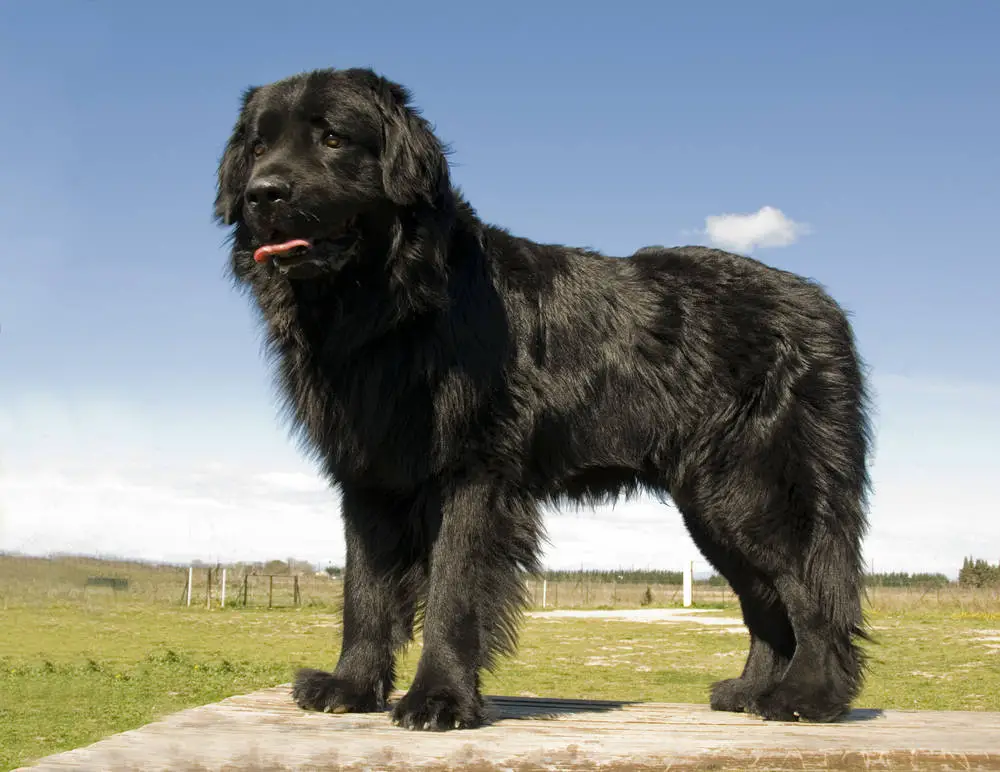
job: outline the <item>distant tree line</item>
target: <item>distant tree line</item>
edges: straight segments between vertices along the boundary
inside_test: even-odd
[[[540,577],[552,582],[611,584],[681,585],[683,580],[682,571],[619,569],[615,570],[549,570],[542,573]],[[870,572],[865,575],[865,586],[876,588],[899,588],[932,589],[947,587],[952,582],[944,573]],[[966,558],[958,577],[958,584],[971,587],[1000,587],[1000,564],[993,565],[982,559]],[[282,561],[275,560],[254,564],[239,564],[251,573],[311,573],[314,569],[308,562],[295,560]],[[695,579],[694,584],[716,587],[728,586],[726,580],[720,575],[714,573],[709,576]],[[330,564],[323,569],[332,579],[342,579],[343,567]]]
[[[226,566],[232,574],[269,575],[313,574],[316,570],[311,562],[290,558],[286,560],[272,559],[274,560],[252,562],[246,561],[227,563]],[[191,565],[196,568],[216,568],[216,564],[198,560],[193,560]]]
[[[968,557],[963,561],[963,566],[959,573],[959,584],[977,588],[1000,587],[1000,563],[992,565],[985,560]]]
[[[902,588],[914,588],[933,589],[947,586],[950,582],[947,576],[941,573],[917,573],[895,572],[885,572],[881,573],[868,573],[865,577],[865,584],[869,587]]]
[[[661,584],[674,585],[682,583],[682,571],[644,570],[621,570],[579,570],[575,571],[557,570],[551,570],[543,572],[542,577],[552,582],[584,582],[596,584],[611,583],[644,584]]]

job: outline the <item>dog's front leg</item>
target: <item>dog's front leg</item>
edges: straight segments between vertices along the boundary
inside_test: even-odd
[[[542,527],[537,506],[529,497],[499,482],[479,479],[443,484],[440,491],[440,527],[433,547],[429,590],[425,612],[423,650],[411,688],[394,708],[393,721],[409,729],[434,730],[477,727],[485,718],[479,685],[481,669],[493,666],[498,655],[514,652],[519,613],[526,601],[524,572],[537,570]]]
[[[298,672],[293,691],[294,700],[303,708],[334,713],[383,711],[388,707],[387,699],[394,685],[396,653],[411,639],[417,600],[426,579],[425,564],[421,540],[412,527],[411,514],[415,506],[412,501],[346,485],[343,489],[343,514],[346,544],[346,563],[344,575],[343,640],[338,664],[333,672],[307,668]]]

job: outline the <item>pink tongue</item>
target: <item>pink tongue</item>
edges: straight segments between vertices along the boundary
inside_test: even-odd
[[[275,255],[279,255],[287,253],[297,248],[310,248],[312,244],[308,241],[303,239],[293,239],[288,241],[276,244],[265,245],[258,248],[254,254],[254,260],[259,263],[263,263]]]

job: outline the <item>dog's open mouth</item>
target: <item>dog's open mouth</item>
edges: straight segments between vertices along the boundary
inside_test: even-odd
[[[275,232],[267,242],[255,250],[253,256],[257,263],[271,263],[283,273],[313,273],[338,267],[335,263],[344,261],[348,258],[358,238],[356,218],[349,218],[335,231],[314,239],[294,238],[280,232]]]

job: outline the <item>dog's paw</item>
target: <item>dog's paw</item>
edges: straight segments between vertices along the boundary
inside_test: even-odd
[[[477,695],[463,696],[449,687],[433,687],[427,688],[413,687],[392,709],[392,723],[407,729],[429,731],[444,731],[454,729],[466,729],[478,727],[484,722],[484,711],[481,698]]]
[[[800,713],[789,694],[778,687],[774,687],[756,696],[748,706],[750,711],[768,721],[776,721],[797,722],[800,717]]]
[[[846,698],[840,699],[830,690],[811,683],[802,684],[786,679],[753,698],[749,709],[767,720],[796,722],[800,720],[819,723],[836,722],[850,712],[849,702]]]
[[[710,706],[713,711],[746,712],[750,709],[752,702],[752,688],[750,683],[742,678],[732,678],[719,681],[712,685],[710,696]]]
[[[300,708],[317,711],[335,713],[358,712],[376,712],[387,709],[385,699],[375,688],[359,688],[352,682],[323,671],[307,668],[299,671],[296,676],[292,692],[293,699]]]

